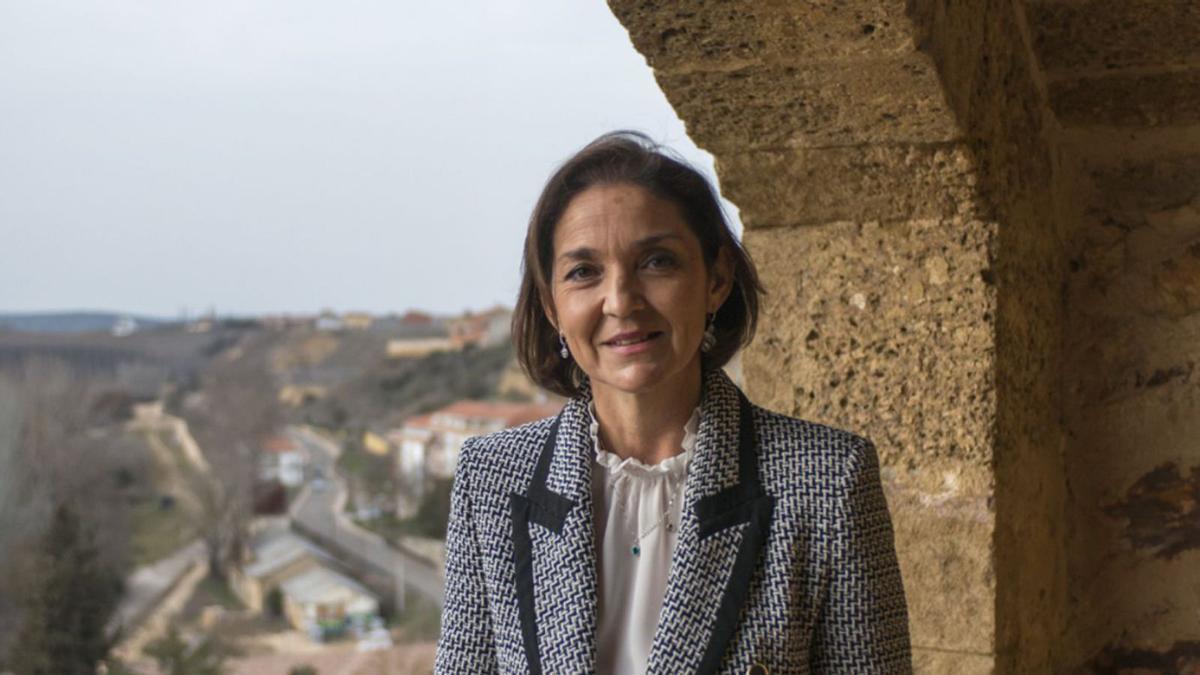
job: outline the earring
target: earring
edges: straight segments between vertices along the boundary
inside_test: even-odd
[[[560,354],[563,359],[568,359],[570,355],[565,339],[564,335],[560,332],[559,338],[561,347]]]
[[[701,345],[701,352],[709,352],[716,345],[715,326],[715,313],[707,313],[706,326]]]

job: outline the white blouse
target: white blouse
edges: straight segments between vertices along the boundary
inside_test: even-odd
[[[685,426],[681,452],[654,465],[647,465],[632,457],[623,459],[601,448],[595,408],[592,402],[590,427],[596,459],[592,473],[595,533],[599,556],[597,575],[598,586],[597,673],[644,674],[662,605],[673,551],[677,542],[685,481],[699,423],[700,411],[698,406]]]

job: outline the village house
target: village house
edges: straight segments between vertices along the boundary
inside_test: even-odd
[[[277,481],[288,488],[297,487],[303,484],[306,465],[306,458],[299,446],[292,439],[282,435],[277,435],[268,438],[263,444],[260,459],[259,479],[264,482]]]
[[[248,609],[258,612],[278,611],[296,628],[318,639],[331,630],[336,631],[354,622],[366,625],[379,613],[379,600],[369,589],[340,571],[341,567],[334,557],[316,544],[288,529],[285,523],[274,523],[260,532],[251,546],[250,558],[242,568],[231,573],[231,586]]]
[[[512,311],[502,306],[498,306],[480,313],[467,312],[462,316],[448,322],[449,336],[451,342],[459,349],[469,346],[483,348],[499,344],[508,340],[511,334]]]
[[[363,449],[369,453],[379,456],[386,456],[390,454],[392,446],[383,432],[368,429],[363,433],[362,440]]]
[[[420,358],[433,353],[451,351],[457,351],[461,348],[449,338],[444,336],[435,336],[433,337],[409,337],[395,338],[388,340],[386,347],[386,355],[388,359],[405,358]]]
[[[398,450],[396,468],[401,488],[398,496],[397,513],[401,518],[414,514],[427,478],[452,478],[462,443],[469,437],[493,432],[557,414],[563,404],[552,402],[526,403],[514,402],[462,400],[428,414],[410,418],[404,426],[389,432],[388,438]]]

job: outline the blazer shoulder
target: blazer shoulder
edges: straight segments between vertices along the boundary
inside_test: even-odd
[[[845,474],[848,462],[869,449],[873,452],[873,443],[865,436],[849,430],[775,412],[753,404],[754,416],[761,461],[769,468],[779,469],[767,472],[781,477],[803,475],[810,477],[817,475],[835,479]]]
[[[458,471],[487,475],[498,473],[508,474],[530,472],[555,419],[554,415],[534,421],[485,434],[468,437],[463,443],[459,456]]]

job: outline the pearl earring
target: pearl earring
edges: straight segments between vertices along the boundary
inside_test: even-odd
[[[561,347],[560,354],[563,359],[568,359],[570,355],[565,339],[564,335],[560,332],[559,338]]]

